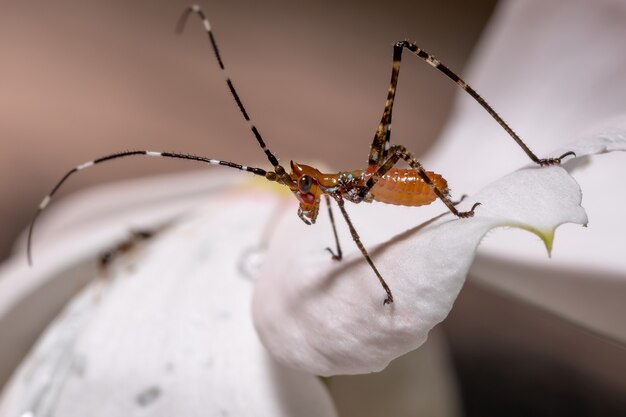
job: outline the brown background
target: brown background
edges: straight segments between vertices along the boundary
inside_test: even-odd
[[[17,234],[26,227],[37,205],[66,170],[95,157],[125,149],[140,149],[182,151],[253,165],[268,165],[230,98],[199,21],[194,18],[183,36],[174,35],[175,22],[188,1],[60,1],[2,1],[0,10],[0,259],[6,257]],[[362,168],[374,130],[381,116],[389,80],[393,42],[409,37],[453,67],[461,70],[495,2],[386,1],[382,2],[333,1],[304,2],[235,0],[227,2],[201,2],[211,20],[229,72],[257,126],[274,152],[285,160],[320,161],[335,169]],[[420,155],[440,132],[456,86],[416,59],[405,59],[394,117],[394,138]],[[193,164],[170,161],[143,160],[139,158],[102,165],[71,179],[61,195],[105,181],[196,168]]]

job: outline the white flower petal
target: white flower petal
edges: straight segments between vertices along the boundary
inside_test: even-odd
[[[0,334],[7,335],[0,344],[0,355],[3,359],[0,374],[0,381],[8,379],[12,368],[25,354],[24,347],[32,344],[40,333],[75,293],[77,288],[81,288],[95,273],[97,257],[117,242],[128,237],[130,231],[139,228],[150,228],[184,216],[208,199],[246,181],[246,177],[224,173],[201,171],[197,172],[157,177],[95,187],[52,203],[49,208],[39,219],[34,236],[33,244],[34,265],[29,267],[26,260],[25,234],[15,246],[14,255],[0,266]]]
[[[114,415],[185,416],[225,415],[238,416],[335,416],[334,406],[323,384],[315,377],[287,369],[273,362],[259,342],[249,316],[252,283],[236,271],[243,246],[255,243],[276,203],[275,197],[264,193],[249,193],[244,197],[235,194],[221,196],[204,209],[203,214],[172,227],[137,251],[136,271],[120,268],[109,284],[87,288],[62,317],[48,332],[16,374],[0,406],[1,416],[38,415],[54,410],[54,415],[71,416],[110,416]],[[116,262],[122,265],[130,260],[123,257]]]
[[[341,264],[335,263],[320,249],[328,245],[328,236],[305,229],[294,216],[285,220],[279,227],[269,253],[262,277],[256,288],[252,304],[255,324],[263,342],[279,361],[295,368],[321,375],[366,373],[383,369],[391,360],[422,345],[432,327],[446,317],[463,283],[479,242],[488,231],[498,226],[514,226],[529,230],[539,235],[550,251],[555,227],[567,222],[587,224],[586,214],[580,205],[581,197],[579,185],[560,167],[541,168],[533,166],[515,172],[491,184],[462,204],[466,210],[475,201],[482,202],[474,218],[460,220],[446,214],[395,237],[391,241],[369,249],[375,262],[394,293],[395,302],[389,306],[383,306],[384,293],[373,273],[361,256],[353,251]],[[355,216],[357,226],[368,222]],[[603,149],[602,139],[598,139],[598,147]],[[618,138],[622,150],[626,143]],[[382,218],[374,214],[369,220]]]
[[[469,71],[463,71],[466,79],[498,112],[539,156],[557,156],[556,146],[566,148],[566,143],[583,132],[596,131],[598,123],[626,130],[624,121],[606,124],[606,120],[626,114],[626,50],[620,41],[626,37],[626,2],[606,0],[587,2],[556,1],[509,1],[500,3],[483,39],[473,55]],[[538,306],[591,331],[625,342],[626,330],[622,319],[626,314],[626,258],[624,252],[626,188],[621,185],[620,178],[626,178],[626,166],[621,155],[577,159],[574,164],[566,164],[566,169],[577,167],[572,173],[583,189],[583,204],[590,218],[590,227],[583,231],[571,226],[559,231],[559,242],[550,261],[540,255],[540,249],[527,234],[499,231],[490,235],[480,247],[475,265],[469,273],[481,284],[493,287]],[[474,101],[459,93],[454,113],[435,149],[424,158],[424,166],[445,173],[451,187],[459,193],[472,193],[486,183],[508,171],[510,166],[525,163],[525,157],[500,127]],[[470,174],[468,161],[474,162]]]

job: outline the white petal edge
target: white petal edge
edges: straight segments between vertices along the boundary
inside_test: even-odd
[[[329,378],[329,388],[340,416],[377,417],[383,416],[404,417],[426,416],[459,417],[463,416],[461,394],[457,374],[453,366],[449,348],[444,333],[441,329],[433,329],[426,343],[418,349],[394,361],[384,371],[365,375],[346,375]]]
[[[394,293],[395,301],[391,306],[383,306],[384,293],[374,275],[360,255],[353,252],[340,264],[333,263],[328,255],[319,249],[328,246],[328,238],[305,228],[294,215],[279,225],[253,298],[253,313],[256,327],[263,343],[282,364],[319,375],[354,374],[381,371],[392,360],[420,346],[426,339],[429,331],[446,317],[464,281],[480,241],[489,230],[503,226],[516,226],[535,232],[543,239],[549,250],[555,228],[564,223],[587,224],[587,217],[582,207],[580,187],[562,167],[533,167],[516,171],[491,184],[467,200],[461,207],[467,209],[475,201],[482,202],[474,218],[459,220],[448,214],[416,227],[370,250],[375,262]],[[594,137],[579,149],[575,147],[568,148],[581,155],[607,151],[607,134]],[[626,150],[626,143],[620,133],[609,138],[615,142],[613,149]],[[356,224],[372,223],[372,218],[367,222],[354,218]],[[350,245],[349,240],[344,239],[344,246]]]

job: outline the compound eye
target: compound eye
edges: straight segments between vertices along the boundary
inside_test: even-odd
[[[298,185],[299,188],[302,193],[309,193],[312,185],[312,179],[309,175],[304,175],[299,178]]]

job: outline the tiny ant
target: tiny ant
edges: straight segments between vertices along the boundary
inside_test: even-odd
[[[28,264],[32,264],[32,238],[35,221],[64,182],[74,173],[106,161],[131,156],[160,157],[196,161],[212,165],[222,165],[251,173],[289,188],[299,202],[298,217],[308,225],[316,223],[322,196],[325,200],[333,230],[336,249],[326,248],[334,260],[342,260],[342,255],[331,206],[331,199],[336,202],[349,229],[353,240],[380,282],[386,293],[384,304],[393,303],[392,292],[373,262],[361,240],[344,206],[345,200],[356,203],[377,201],[395,205],[414,206],[426,205],[439,198],[456,217],[464,218],[472,217],[476,208],[480,203],[475,203],[469,211],[459,212],[450,197],[446,180],[440,175],[426,170],[403,145],[390,146],[392,114],[402,55],[405,49],[448,77],[480,104],[512,138],[517,143],[533,162],[541,166],[558,165],[562,159],[575,153],[567,152],[557,158],[539,159],[522,140],[479,94],[456,74],[434,57],[413,43],[406,40],[394,43],[391,79],[382,117],[370,148],[368,161],[366,169],[328,173],[323,173],[311,166],[290,162],[291,172],[287,172],[267,146],[261,134],[252,121],[227,73],[208,19],[199,6],[193,5],[185,10],[177,24],[177,32],[181,33],[190,14],[196,13],[203,23],[211,46],[230,92],[254,136],[273,167],[272,171],[205,157],[179,153],[147,151],[125,151],[104,156],[77,166],[66,173],[41,203],[30,226],[27,243]],[[411,167],[407,169],[393,168],[401,159]]]

